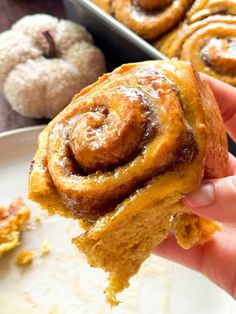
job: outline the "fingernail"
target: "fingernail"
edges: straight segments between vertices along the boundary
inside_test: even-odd
[[[214,188],[213,184],[209,183],[203,183],[198,190],[195,191],[187,195],[184,201],[185,204],[190,206],[191,207],[203,207],[208,206],[214,202],[215,197],[214,192]]]

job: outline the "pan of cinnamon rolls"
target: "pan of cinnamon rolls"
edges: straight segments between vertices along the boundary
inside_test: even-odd
[[[94,2],[87,0],[63,0],[69,18],[82,24],[89,30],[96,42],[96,45],[101,48],[105,55],[109,70],[112,70],[116,67],[124,63],[131,62],[136,62],[154,59],[168,59],[163,55],[151,43],[144,39],[119,21],[118,19],[114,18],[111,9],[112,2],[106,0],[94,0]],[[117,15],[118,11],[119,1],[117,1]],[[153,27],[153,31],[156,32],[156,31]]]
[[[123,56],[128,55],[128,59],[121,62],[139,61],[143,60],[152,59],[177,58],[182,60],[191,62],[196,69],[234,86],[236,86],[236,0],[77,0],[78,6],[83,7],[83,15],[86,7],[94,11],[98,11],[102,18],[96,25],[92,25],[92,31],[99,32],[103,27],[104,21],[108,18],[110,22],[109,27],[111,28],[115,25],[124,30],[124,26],[128,33],[123,35],[127,39],[131,33],[139,35],[133,40],[129,41],[124,47],[122,38],[115,38],[117,34],[117,28],[112,36],[109,32],[108,28],[98,37],[105,41],[105,50],[109,45],[106,40],[111,40],[111,46],[115,47],[115,51],[108,52],[108,55],[114,55],[118,49],[118,55]],[[140,51],[140,45],[138,44],[133,51],[133,45],[136,41],[137,37],[146,41],[137,60],[136,56]],[[92,23],[90,19],[86,17],[84,21],[86,25]],[[151,45],[157,49],[155,54]],[[66,4],[72,0],[65,0]],[[114,43],[114,39],[120,43]]]

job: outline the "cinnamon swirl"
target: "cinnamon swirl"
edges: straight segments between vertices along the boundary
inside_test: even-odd
[[[183,24],[180,28],[168,35],[155,45],[160,49],[160,51],[170,57],[177,57],[183,60],[191,62],[198,70],[204,72],[236,87],[236,17],[227,15],[226,16],[216,15],[191,24]]]

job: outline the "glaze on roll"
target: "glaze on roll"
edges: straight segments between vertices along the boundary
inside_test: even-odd
[[[110,284],[107,290],[107,300],[112,304],[117,304],[116,294],[128,286],[129,278],[137,272],[142,263],[150,254],[153,248],[167,237],[171,229],[175,234],[178,242],[184,249],[206,241],[218,228],[217,224],[190,213],[181,203],[183,195],[196,189],[200,184],[203,177],[210,178],[222,177],[226,174],[227,158],[227,143],[222,120],[213,96],[190,64],[178,61],[151,61],[140,63],[124,65],[109,74],[107,74],[75,96],[70,105],[57,116],[39,136],[39,146],[32,164],[29,186],[29,197],[51,213],[59,213],[65,216],[82,219],[88,231],[72,241],[85,254],[90,264],[95,267],[101,267],[109,273]]]

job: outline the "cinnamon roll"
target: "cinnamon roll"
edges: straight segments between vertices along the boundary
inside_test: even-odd
[[[160,51],[169,57],[177,57],[182,60],[189,61],[195,66],[197,70],[204,72],[236,87],[236,17],[227,15],[227,16],[216,15],[191,24],[184,24],[178,29],[168,35],[155,45]]]
[[[137,0],[133,1],[129,0],[110,0],[112,1],[104,0],[94,0],[92,1],[105,11],[111,14],[118,20],[125,25],[130,29],[145,39],[150,40],[150,41],[155,40],[159,36],[171,29],[181,21],[193,2],[193,0]]]
[[[150,254],[153,248],[167,237],[170,230],[175,233],[178,243],[185,248],[207,241],[213,232],[219,229],[217,224],[189,213],[181,202],[183,195],[196,189],[200,184],[203,177],[210,178],[222,177],[226,174],[227,156],[227,143],[222,120],[213,96],[190,64],[179,61],[151,61],[140,63],[123,65],[111,73],[107,74],[75,96],[70,105],[57,116],[40,135],[38,149],[32,164],[29,185],[29,197],[51,212],[56,212],[82,220],[87,231],[72,241],[85,254],[90,264],[95,267],[101,267],[109,273],[110,282],[107,292],[107,299],[112,304],[117,304],[115,294],[128,286],[129,278],[137,272],[141,264]]]
[[[234,0],[196,0],[193,5],[190,11],[188,12],[187,17],[187,22],[190,23],[197,22],[195,21],[201,20],[209,16],[218,14],[223,15],[236,15],[236,1]]]

